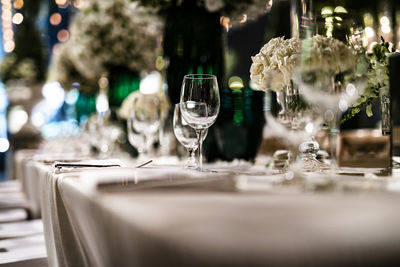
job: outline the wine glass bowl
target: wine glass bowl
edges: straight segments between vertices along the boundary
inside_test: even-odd
[[[180,104],[176,104],[174,109],[173,124],[173,130],[175,135],[177,139],[186,149],[189,153],[189,158],[186,164],[186,168],[196,168],[197,166],[195,156],[195,152],[198,147],[198,142],[197,135],[195,129],[190,126],[183,117],[180,108]],[[203,137],[203,142],[206,137],[207,133],[207,129]]]
[[[128,128],[128,139],[131,144],[138,149],[139,157],[145,156],[150,150],[156,136],[159,130],[161,123],[161,115],[160,104],[159,100],[156,96],[152,95],[142,94],[134,100],[133,106],[129,117],[127,122]]]

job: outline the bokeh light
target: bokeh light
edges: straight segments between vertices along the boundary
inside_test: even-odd
[[[382,24],[383,26],[386,25],[390,25],[390,21],[388,17],[386,16],[382,16],[380,19],[381,26]]]
[[[65,98],[65,102],[70,105],[74,105],[78,99],[79,95],[79,91],[77,89],[73,89],[71,90],[67,93]]]
[[[153,94],[161,90],[162,86],[162,77],[160,73],[158,72],[153,72],[147,76],[140,81],[140,85],[139,89],[141,93],[146,94]]]
[[[14,14],[14,15],[12,20],[14,24],[18,24],[17,25],[22,23],[24,18],[22,14],[21,13],[18,13]]]
[[[62,15],[61,17],[60,13],[53,13],[50,17],[49,19],[50,23],[50,24],[55,26],[60,24],[62,20]]]
[[[9,141],[5,138],[0,138],[0,151],[1,153],[6,152],[9,148]]]
[[[42,94],[44,98],[48,103],[50,107],[55,109],[59,108],[63,104],[65,97],[65,93],[60,84],[61,83],[55,82],[51,82],[45,84],[42,89]]]
[[[109,108],[109,104],[107,96],[105,93],[101,93],[97,96],[96,101],[96,110],[98,113],[102,113],[107,112]]]
[[[24,125],[28,122],[28,118],[29,118],[27,113],[22,106],[15,106],[11,108],[10,108],[8,116],[8,126],[10,133],[15,134],[19,132]]]
[[[6,30],[3,33],[3,37],[5,41],[8,41],[13,40],[14,36],[14,32],[10,29]]]
[[[24,1],[22,0],[15,0],[13,5],[15,9],[21,9],[23,7],[24,3]]]
[[[373,28],[371,27],[366,27],[365,29],[365,33],[367,38],[373,38],[375,36],[375,32]]]
[[[15,46],[15,42],[13,41],[6,41],[4,45],[4,51],[8,53],[12,52],[14,50]]]
[[[67,0],[55,0],[55,3],[60,6],[63,6],[67,4]]]
[[[60,42],[64,42],[68,40],[69,36],[69,34],[68,30],[62,29],[64,30],[60,30],[57,34],[57,38]]]

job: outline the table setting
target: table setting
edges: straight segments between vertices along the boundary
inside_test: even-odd
[[[40,133],[40,140],[20,137],[32,146],[18,149],[18,131],[10,132],[10,176],[16,182],[0,184],[0,263],[29,264],[30,259],[55,267],[162,266],[398,266],[400,262],[400,184],[399,157],[400,131],[398,81],[400,53],[396,48],[397,37],[384,31],[386,26],[396,31],[395,17],[388,16],[388,5],[369,10],[356,11],[354,3],[338,5],[335,1],[206,0],[202,1],[91,0],[56,2],[54,7],[64,20],[64,11],[72,16],[66,27],[67,37],[53,46],[45,81],[30,73],[32,79],[20,78],[19,82],[43,82],[43,100],[25,111],[23,104],[10,103],[8,123],[12,124],[13,108],[22,130],[30,124]],[[12,7],[25,17],[24,4],[20,8]],[[26,210],[26,219],[13,209]],[[20,123],[25,112],[27,123]],[[8,253],[2,261],[1,253]]]

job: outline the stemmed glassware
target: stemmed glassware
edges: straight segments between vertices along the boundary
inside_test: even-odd
[[[216,121],[220,107],[220,100],[218,84],[216,76],[208,74],[193,74],[189,75],[185,75],[182,84],[180,100],[180,108],[184,119],[196,132],[198,142],[199,158],[198,162],[199,166],[199,171],[203,172],[202,159],[202,147],[205,131]]]
[[[366,78],[363,74],[363,62],[358,55],[343,43],[337,40],[320,36],[315,36],[311,39],[302,41],[302,52],[295,68],[293,78],[298,85],[300,92],[304,98],[323,119],[329,134],[329,149],[331,161],[330,166],[331,170],[337,169],[337,141],[340,130],[340,120],[341,114],[347,110],[363,91],[366,82]]]
[[[138,149],[140,159],[147,156],[150,151],[160,127],[161,119],[161,115],[160,104],[158,98],[153,95],[142,94],[134,100],[133,106],[131,111],[130,116],[127,122],[128,130],[128,139],[131,144]]]
[[[173,120],[173,127],[174,133],[177,139],[187,150],[189,154],[189,157],[186,164],[187,168],[195,169],[197,166],[195,155],[195,151],[197,150],[198,146],[198,141],[196,131],[191,127],[189,125],[182,116],[180,108],[180,104],[175,104]],[[208,130],[203,134],[203,142],[206,137]]]

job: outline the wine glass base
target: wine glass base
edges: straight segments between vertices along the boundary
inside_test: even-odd
[[[218,173],[218,171],[204,168],[200,169],[200,167],[196,167],[191,170],[193,170],[203,173]]]

